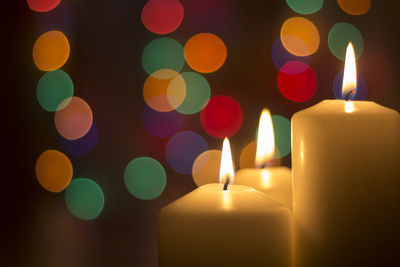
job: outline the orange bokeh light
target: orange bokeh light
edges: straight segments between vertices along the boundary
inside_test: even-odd
[[[312,22],[307,19],[300,17],[293,17],[286,20],[282,26],[280,35],[282,43],[286,50],[292,54],[298,56],[308,56],[316,52],[319,46],[320,42],[320,38],[318,30]]]
[[[55,125],[60,135],[69,140],[75,140],[82,137],[89,131],[92,126],[93,120],[93,116],[92,111],[89,105],[82,99],[74,96],[63,101],[60,105],[65,106],[64,102],[69,102],[65,108],[56,111],[54,119],[55,119]]]
[[[55,70],[63,66],[66,62],[69,56],[70,52],[70,46],[67,38],[62,32],[58,31],[50,31],[41,35],[36,41],[33,48],[33,60],[37,68],[43,71],[50,71]]]
[[[351,15],[361,15],[366,13],[369,11],[371,4],[371,0],[337,0],[338,4],[343,11]]]
[[[200,33],[193,36],[189,39],[185,45],[184,50],[186,61],[191,68],[199,72],[204,73],[210,73],[215,71],[219,69],[224,63],[226,59],[227,55],[227,49],[223,41],[217,36],[213,34],[207,33]]]
[[[47,150],[41,154],[38,159],[35,166],[36,176],[38,181],[42,187],[51,192],[60,192],[68,186],[71,181],[73,174],[73,168],[71,163],[68,157],[62,153],[58,151],[54,150]]]

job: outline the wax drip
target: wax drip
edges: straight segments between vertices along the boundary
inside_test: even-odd
[[[230,182],[230,178],[228,175],[224,183],[223,189],[225,192],[228,188],[229,182]]]

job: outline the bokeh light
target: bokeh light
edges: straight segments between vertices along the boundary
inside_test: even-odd
[[[275,142],[275,146],[278,151],[275,155],[282,158],[288,155],[291,151],[291,122],[286,118],[282,116],[278,115],[271,115],[274,129]]]
[[[96,126],[93,122],[91,128],[83,137],[75,140],[68,140],[62,137],[60,137],[61,141],[61,143],[63,147],[69,155],[80,157],[85,155],[92,151],[96,145],[98,138],[98,131]]]
[[[149,75],[153,73],[158,70],[165,69],[169,69],[178,72],[182,69],[185,61],[184,55],[183,48],[181,44],[175,40],[170,38],[157,38],[149,43],[144,49],[142,56],[142,65],[144,69]]]
[[[328,36],[328,46],[333,55],[342,60],[344,60],[347,46],[349,42],[352,42],[355,52],[356,58],[360,57],[363,51],[364,41],[361,33],[354,25],[347,23],[341,22],[335,24],[330,30]]]
[[[361,15],[366,13],[369,11],[371,4],[371,0],[337,0],[338,4],[343,11],[351,15]]]
[[[61,0],[27,0],[27,3],[30,9],[37,12],[46,12],[51,10],[57,7]]]
[[[198,134],[194,132],[188,131],[183,131],[178,133],[171,137],[166,146],[165,155],[166,155],[166,159],[170,167],[177,172],[183,174],[192,174],[192,167],[195,160],[200,154],[208,149],[208,145],[204,138]]]
[[[202,126],[207,133],[212,136],[218,138],[223,138],[232,136],[238,132],[241,127],[243,119],[242,111],[239,105],[235,100],[228,96],[223,95],[219,95],[211,98],[207,104],[203,109],[200,114],[200,118]]]
[[[306,56],[302,57],[296,56],[288,52],[283,46],[280,38],[277,38],[274,42],[272,48],[272,59],[275,66],[279,69],[280,69],[284,66],[283,65],[290,61],[301,61],[306,63],[307,64],[311,63],[310,62],[310,56]]]
[[[63,108],[70,103],[64,101],[64,106],[60,105],[65,99],[71,99],[74,93],[74,88],[73,83],[69,75],[62,70],[56,70],[45,73],[40,79],[37,86],[37,98],[39,102],[43,109],[51,112],[56,111]]]
[[[201,111],[201,110],[205,105],[210,98],[211,92],[210,86],[208,82],[204,77],[197,73],[193,72],[185,72],[180,74],[184,80],[186,87],[186,94],[184,99],[181,105],[176,110],[184,114],[194,114]]]
[[[194,182],[198,186],[211,183],[219,183],[219,176],[221,156],[222,154],[221,150],[207,150],[199,155],[194,162],[192,170],[192,174]]]
[[[292,101],[297,102],[303,102],[308,100],[312,98],[316,91],[317,83],[316,76],[313,70],[306,63],[299,61],[290,61],[283,66],[280,71],[278,75],[278,86],[281,93],[287,98]]]
[[[69,211],[76,217],[83,220],[92,220],[98,217],[101,213],[104,207],[104,194],[102,189],[97,183],[90,179],[86,178],[77,178],[72,180],[70,184],[67,188],[65,194],[65,199],[66,205]]]
[[[68,186],[71,181],[73,174],[73,168],[71,163],[68,157],[62,153],[56,150],[45,150],[39,157],[36,162],[35,169],[37,179],[41,186],[45,189],[51,192],[60,192]]]
[[[157,111],[162,112],[168,112],[173,110],[180,106],[184,100],[186,95],[186,85],[184,80],[182,76],[176,72],[172,70],[166,69],[162,69],[155,72],[147,78],[144,84],[143,91],[143,95],[144,99],[148,106]]]
[[[158,34],[166,34],[171,32],[178,28],[182,22],[184,14],[184,9],[180,1],[176,0],[149,0],[145,5],[143,9],[141,14],[141,18],[142,22],[147,29],[152,32]]]
[[[286,0],[287,3],[290,8],[297,13],[305,15],[312,14],[318,11],[322,8],[324,0]]]
[[[148,133],[155,137],[160,138],[166,138],[171,136],[180,130],[183,124],[184,120],[184,115],[176,111],[164,112],[159,112],[152,109],[149,106],[145,105],[142,112],[142,122],[144,127]]]
[[[240,168],[255,168],[255,159],[256,155],[257,143],[256,141],[251,141],[253,142],[248,143],[242,150],[240,154],[239,163]],[[281,156],[278,148],[276,146],[274,153],[273,160],[268,162],[268,166],[279,166],[281,163]]]
[[[356,93],[351,96],[350,100],[366,100],[368,91],[368,86],[366,81],[363,75],[359,72],[357,72],[357,84]],[[340,71],[339,71],[334,80],[332,88],[334,95],[336,99],[345,99],[345,96],[342,96],[342,91],[343,77],[344,71],[342,70]]]
[[[65,102],[69,102],[65,108],[56,111],[54,119],[56,128],[60,135],[69,140],[74,140],[83,137],[90,129],[92,127],[93,117],[92,111],[89,105],[81,98],[74,96],[63,101],[59,106],[65,106]]]
[[[209,33],[200,33],[191,37],[186,43],[184,49],[184,53],[187,63],[190,67],[198,72],[205,73],[210,73],[215,71],[219,69],[224,63],[226,59],[227,55],[227,49],[223,41],[217,36],[213,34]]]
[[[300,17],[293,17],[288,19],[283,23],[280,34],[281,41],[283,45],[288,51],[294,55],[299,56],[308,56],[316,52],[319,46],[320,42],[320,36],[318,30],[312,22],[307,19]]]
[[[125,185],[129,192],[137,198],[144,200],[149,200],[157,198],[164,191],[166,184],[166,173],[162,165],[156,160],[152,158],[146,157],[140,157],[134,159],[128,163],[124,173],[124,181]]]
[[[70,50],[70,46],[67,38],[62,32],[58,31],[50,31],[41,35],[36,41],[33,48],[33,59],[35,64],[38,69],[45,71],[50,71],[55,70],[63,66],[67,60],[69,56]]]

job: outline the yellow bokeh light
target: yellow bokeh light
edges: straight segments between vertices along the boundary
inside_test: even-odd
[[[197,186],[200,186],[205,184],[214,183],[219,183],[219,173],[221,161],[221,156],[222,152],[219,150],[209,150],[200,154],[196,159],[193,165],[192,171],[193,179]]]
[[[300,17],[293,17],[286,20],[282,26],[280,35],[282,43],[286,50],[292,54],[298,56],[308,56],[316,52],[319,46],[320,42],[320,36],[318,30],[312,22],[307,19]]]
[[[50,71],[55,70],[63,66],[67,60],[69,56],[70,52],[70,46],[67,38],[62,32],[58,31],[50,31],[41,35],[36,41],[33,48],[33,60],[38,69],[45,71]]]
[[[180,106],[183,102],[185,98],[186,94],[186,86],[185,81],[181,75],[175,71],[167,69],[163,69],[155,72],[147,78],[144,84],[143,91],[143,96],[146,103],[153,109],[160,112],[168,112],[174,110]]]

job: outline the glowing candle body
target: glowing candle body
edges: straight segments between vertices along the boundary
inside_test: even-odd
[[[292,159],[293,181],[293,202],[295,253],[295,266],[395,266],[395,262],[399,263],[398,248],[400,217],[397,213],[400,209],[400,117],[397,111],[379,105],[373,102],[363,101],[325,100],[314,106],[294,114],[292,121]]]
[[[280,202],[290,209],[292,208],[292,174],[290,169],[286,167],[281,166],[277,167],[269,167],[261,169],[251,168],[242,169],[236,172],[236,183],[239,184],[248,186],[253,187],[269,196],[274,200]]]
[[[255,189],[239,185],[232,185],[230,190],[224,191],[219,184],[207,184],[186,195],[162,209],[159,215],[159,267],[192,266],[290,266],[290,223],[291,217],[289,209],[271,199]]]

